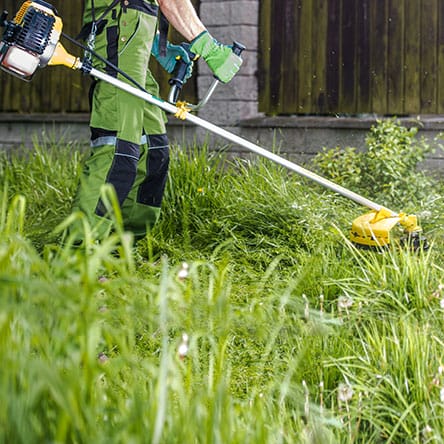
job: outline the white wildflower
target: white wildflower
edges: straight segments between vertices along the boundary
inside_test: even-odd
[[[443,404],[444,402],[444,388],[441,388],[440,393],[440,400]]]
[[[440,380],[439,378],[435,376],[432,380],[432,385],[437,386],[441,385],[440,384]]]
[[[423,436],[426,437],[429,435],[433,433],[433,429],[428,425],[426,425],[422,431]]]
[[[183,265],[182,266],[178,273],[178,278],[181,280],[187,279],[189,272],[188,273],[189,265],[185,262],[181,264]]]
[[[346,310],[347,310],[352,307],[352,306],[354,302],[352,298],[348,296],[342,296],[338,298],[338,307],[339,311]]]
[[[422,219],[429,218],[432,216],[432,212],[428,210],[424,210],[420,212],[418,216]]]
[[[444,285],[443,284],[439,284],[437,289],[432,293],[432,297],[437,298],[441,298],[441,293],[442,293],[444,289]]]
[[[188,343],[189,341],[188,335],[185,333],[183,333],[182,337],[182,341],[178,348],[178,354],[180,359],[182,360],[186,357],[188,353],[189,347]]]
[[[99,363],[103,364],[107,363],[109,359],[107,355],[103,352],[101,352],[100,354],[99,352],[98,359]]]
[[[350,385],[341,383],[338,387],[338,400],[341,402],[347,402],[351,400],[353,396],[354,392],[352,387]]]

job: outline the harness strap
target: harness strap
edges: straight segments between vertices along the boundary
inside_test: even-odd
[[[167,39],[168,35],[169,27],[169,22],[161,10],[159,18],[159,55],[163,57],[166,56]]]
[[[91,8],[92,22],[95,23],[96,23],[95,14],[95,9],[94,0],[91,0]]]
[[[123,11],[126,12],[127,9],[134,9],[153,16],[157,16],[159,8],[158,6],[145,0],[121,0],[121,6]]]
[[[103,30],[107,22],[105,18],[109,13],[121,0],[113,0],[113,1],[100,16],[97,20],[96,18],[94,0],[91,0],[91,15],[92,21],[88,23],[84,24],[78,35],[76,36],[76,40],[94,40],[96,34],[100,34]]]

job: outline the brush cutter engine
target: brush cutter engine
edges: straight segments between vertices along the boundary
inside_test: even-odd
[[[38,68],[47,66],[53,55],[59,41],[62,29],[62,22],[53,6],[42,0],[34,0],[24,2],[12,21],[7,21],[7,11],[3,12],[0,24],[5,27],[0,46],[0,67],[5,71],[26,81],[30,81]]]

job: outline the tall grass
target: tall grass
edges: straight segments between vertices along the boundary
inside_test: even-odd
[[[54,241],[57,237],[53,236],[53,228],[61,221],[69,215],[71,200],[75,190],[80,172],[81,163],[83,158],[82,152],[76,144],[48,139],[43,142],[35,142],[32,150],[22,150],[12,153],[0,152],[0,177],[2,185],[0,193],[4,192],[8,195],[18,194],[25,197],[28,203],[25,216],[27,223],[26,235],[36,244],[41,244],[42,239]]]
[[[0,221],[0,390],[3,407],[0,412],[0,442],[217,443],[442,442],[443,434],[444,383],[442,317],[444,304],[442,228],[433,226],[430,250],[419,253],[398,249],[382,253],[357,250],[343,236],[359,209],[347,200],[333,195],[266,161],[229,160],[224,152],[210,152],[202,146],[173,151],[171,172],[160,223],[134,247],[130,236],[120,229],[103,243],[90,242],[87,249],[73,247],[62,231],[77,215],[68,215],[82,156],[62,144],[56,148],[38,147],[25,158],[2,158],[1,175],[3,185]],[[93,229],[84,224],[86,234],[92,238]],[[441,207],[436,198],[434,211]]]

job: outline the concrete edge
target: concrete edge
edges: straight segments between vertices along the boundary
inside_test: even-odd
[[[361,129],[369,128],[380,120],[397,118],[404,126],[415,126],[426,129],[433,130],[444,130],[444,115],[429,115],[394,117],[378,116],[295,116],[261,116],[240,120],[236,126],[243,128],[314,128]],[[0,112],[0,123],[89,123],[89,113],[39,113],[27,114]],[[185,121],[180,121],[172,116],[168,116],[168,124],[175,126],[191,126],[193,125]],[[204,112],[201,117],[205,119]]]
[[[238,126],[249,128],[255,127],[258,128],[304,128],[309,129],[324,128],[347,129],[364,129],[369,128],[380,120],[387,119],[395,119],[400,121],[402,125],[409,127],[414,126],[425,129],[432,130],[444,130],[444,115],[431,115],[409,116],[398,117],[394,116],[376,116],[372,115],[358,116],[296,116],[269,116],[246,119],[240,121]]]

